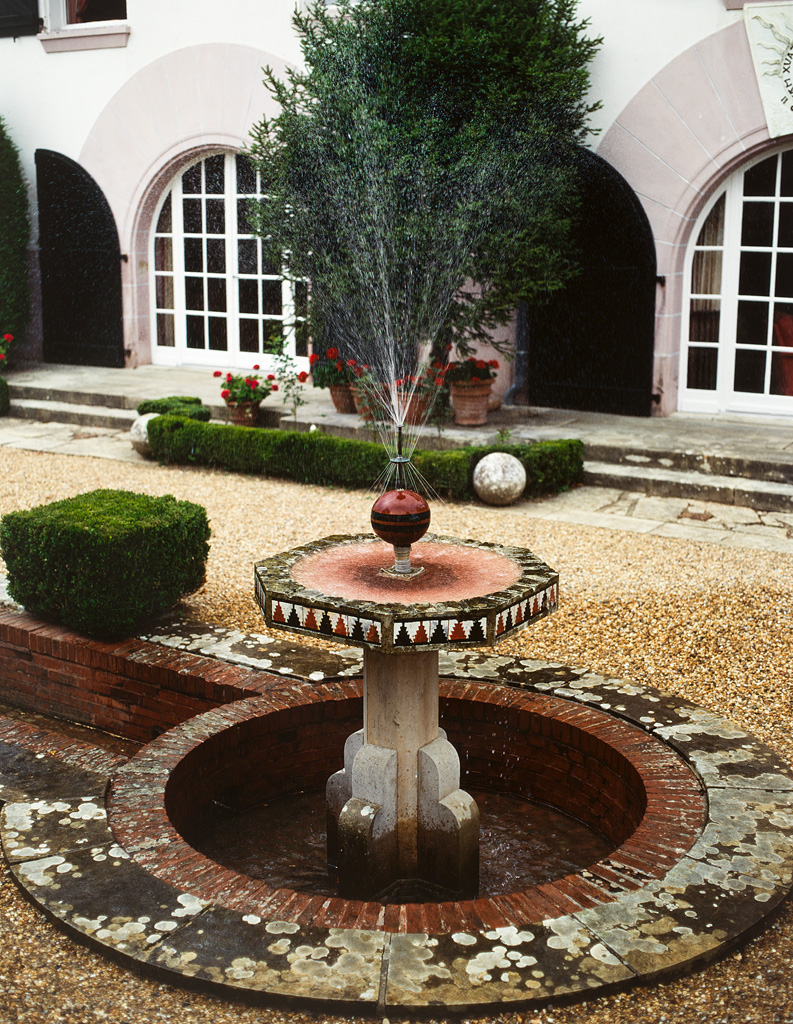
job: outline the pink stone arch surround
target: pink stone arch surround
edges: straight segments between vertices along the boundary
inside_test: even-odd
[[[744,25],[741,21],[704,39],[669,63],[635,96],[606,133],[597,151],[626,178],[644,206],[655,237],[659,273],[666,281],[658,287],[656,315],[654,391],[662,396],[657,412],[668,415],[677,408],[685,254],[696,219],[715,190],[737,167],[766,149],[785,144],[785,140],[769,138]]]
[[[287,68],[282,58],[256,48],[219,43],[199,45],[171,52],[139,71],[111,98],[96,121],[80,153],[79,161],[104,191],[117,223],[121,252],[129,257],[122,267],[124,338],[128,366],[151,362],[149,267],[149,235],[155,208],[165,188],[182,167],[210,152],[241,149],[246,143],[252,125],[265,114],[273,115],[273,103],[262,83],[264,66],[270,65],[280,78]]]

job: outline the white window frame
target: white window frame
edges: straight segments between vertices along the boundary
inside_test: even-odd
[[[684,265],[684,291],[681,321],[681,336],[678,411],[716,414],[731,413],[767,416],[793,417],[793,396],[768,394],[771,371],[771,356],[774,351],[787,351],[771,344],[766,346],[765,393],[734,392],[735,361],[738,345],[736,337],[738,310],[744,173],[773,156],[779,157],[786,149],[780,148],[775,151],[767,151],[738,170],[717,191],[700,215],[692,232]],[[723,194],[725,198],[724,236],[723,242],[717,377],[715,391],[688,388],[688,364],[693,264],[696,252],[702,249],[697,244],[703,225]],[[773,296],[778,251],[791,252],[790,248],[781,250],[775,242],[771,249],[772,255],[768,298]],[[778,194],[765,200],[775,203],[774,240],[776,235],[781,200]],[[773,330],[770,315],[768,332]]]
[[[261,198],[257,177],[257,194],[249,197],[238,196],[236,189],[236,152],[214,150],[206,152],[183,168],[164,191],[157,205],[150,234],[149,263],[151,270],[150,306],[152,363],[158,365],[192,365],[232,369],[249,369],[256,363],[264,370],[274,367],[273,357],[270,353],[240,351],[238,330],[233,327],[244,319],[261,321],[260,347],[263,343],[264,324],[281,324],[285,352],[291,356],[298,370],[310,370],[308,356],[296,356],[295,304],[294,283],[284,277],[264,273],[262,268],[255,274],[240,274],[238,240],[257,240],[255,235],[237,232],[237,198]],[[217,154],[225,157],[225,189],[223,194],[226,232],[224,236],[208,234],[205,222],[202,233],[184,236],[182,198],[197,198],[194,193],[182,193],[183,175],[194,166]],[[188,277],[200,278],[206,283],[212,278],[223,278],[226,283],[227,350],[208,348],[208,331],[205,332],[206,346],[200,349],[187,347],[187,315],[198,315],[186,307],[186,281]],[[204,264],[203,272],[185,271],[184,238],[201,238],[205,250],[206,241],[224,237],[226,241],[226,271],[222,274],[210,273]],[[281,315],[267,314],[262,311],[261,282],[275,280],[281,282]],[[259,310],[257,314],[239,313],[239,283],[242,279],[257,281]],[[157,316],[173,312],[175,346],[158,345]],[[155,250],[157,239],[171,237],[172,271],[158,271]],[[173,309],[157,305],[157,278],[169,276],[173,282]],[[158,221],[169,196],[171,196],[171,232],[157,232]],[[204,317],[206,323],[211,313],[207,308],[208,285],[204,283]],[[211,198],[221,198],[220,194],[212,194]]]

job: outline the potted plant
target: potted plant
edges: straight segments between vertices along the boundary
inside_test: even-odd
[[[448,371],[448,364],[444,366],[438,361],[428,364],[418,376],[409,375],[395,382],[400,394],[400,406],[404,408],[404,422],[413,425],[420,425],[428,419],[436,405],[442,398],[442,394],[447,388],[446,375]]]
[[[278,385],[274,374],[268,374],[264,379],[250,374],[234,374],[227,372],[222,385],[221,396],[229,410],[230,421],[236,425],[255,426],[257,421],[259,405],[270,393],[278,391]],[[213,375],[217,378],[223,377],[222,371],[215,371]],[[254,365],[253,372],[260,369],[259,365]]]
[[[315,351],[309,358],[313,387],[328,388],[335,408],[339,413],[352,413],[356,411],[351,385],[356,378],[355,369],[357,365],[354,359],[343,360],[339,351],[335,346],[329,346],[323,355]]]
[[[472,356],[458,362],[449,362],[445,376],[449,386],[454,412],[454,422],[458,425],[484,425],[487,421],[488,404],[495,374],[499,366],[498,361],[494,359],[487,361]]]

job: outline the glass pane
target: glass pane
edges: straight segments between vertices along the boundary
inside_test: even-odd
[[[208,199],[206,202],[207,234],[211,234],[220,235],[225,234],[225,214],[224,201],[221,199]]]
[[[777,243],[780,247],[793,248],[793,203],[780,203]]]
[[[215,194],[223,194],[225,190],[225,176],[224,172],[225,162],[225,156],[221,154],[206,158],[205,165],[205,192]]]
[[[220,278],[208,278],[207,282],[208,304],[208,310],[216,312],[226,312],[226,283],[224,279]]]
[[[778,296],[793,297],[793,253],[779,253],[777,257],[775,293]]]
[[[250,319],[241,319],[239,322],[240,340],[240,351],[245,352],[259,352],[259,342],[258,321]]]
[[[173,271],[173,253],[172,240],[169,238],[155,238],[155,269],[161,271]]]
[[[186,329],[187,347],[191,349],[204,349],[204,317],[186,316]]]
[[[740,262],[739,293],[745,295],[758,295],[767,296],[769,292],[771,269],[771,253],[742,252]]]
[[[697,245],[718,246],[723,245],[724,235],[725,194],[722,194],[705,221],[697,241]]]
[[[782,305],[777,305],[774,312],[773,331],[773,335],[772,344],[784,347],[793,347],[793,310],[789,307]]]
[[[777,155],[774,155],[744,173],[744,196],[774,196],[776,188]]]
[[[197,163],[184,172],[182,179],[182,189],[184,193],[195,194],[201,192],[201,163]]]
[[[772,354],[771,373],[771,393],[776,395],[793,396],[793,353],[776,352]]]
[[[240,313],[255,314],[259,313],[258,302],[258,289],[256,280],[239,280],[239,309]]]
[[[766,346],[768,336],[768,304],[764,302],[756,302],[740,300],[738,304],[738,309],[736,333],[736,343],[741,344],[757,345]]]
[[[156,304],[158,308],[172,309],[174,306],[174,294],[173,281],[172,277],[168,276],[156,275]]]
[[[793,196],[793,151],[790,150],[782,154],[782,163],[780,189],[780,195],[785,196]]]
[[[158,219],[156,231],[160,233],[172,231],[172,198],[170,193],[169,193],[162,208]]]
[[[174,319],[174,315],[157,313],[157,345],[164,347],[175,347]]]
[[[735,392],[764,393],[765,357],[765,352],[746,350],[736,350],[734,388]]]
[[[227,350],[227,323],[226,318],[210,317],[208,321],[209,331],[209,349],[223,351]]]
[[[299,320],[296,324],[295,333],[295,347],[297,356],[308,356],[309,329],[307,322],[303,320]]]
[[[283,326],[281,321],[267,320],[262,321],[263,342],[264,350],[270,350],[274,345],[276,341],[282,339],[283,333]]]
[[[278,316],[282,314],[282,285],[281,281],[274,281],[266,280],[262,282],[262,312],[265,314]]]
[[[765,246],[770,247],[773,243],[773,229],[774,207],[773,203],[761,203],[753,202],[744,204],[741,241],[742,246]]]
[[[248,217],[247,212],[248,206],[250,201],[246,199],[237,199],[237,215],[238,221],[237,230],[238,234],[244,235],[253,233],[252,226]]]
[[[716,390],[718,348],[709,348],[691,347],[688,354],[688,388],[702,390]]]
[[[204,310],[204,298],[203,279],[194,277],[185,277],[185,294],[186,308],[193,310]]]
[[[718,343],[719,339],[720,317],[720,300],[714,299],[692,299],[690,307],[690,319],[689,336],[691,341]]]
[[[209,239],[207,242],[207,270],[211,273],[225,273],[226,268],[225,245],[225,239]]]
[[[249,239],[247,240],[238,240],[239,273],[244,274],[256,274],[258,270],[257,261],[258,241]]]
[[[202,273],[204,268],[203,257],[203,243],[201,239],[185,239],[184,244],[185,270],[194,273]]]
[[[183,199],[184,232],[189,233],[201,233],[203,227],[202,204],[201,199]]]
[[[266,246],[262,246],[262,273],[266,275],[280,276],[282,268],[280,258],[269,252]]]
[[[236,161],[237,193],[243,195],[251,195],[256,193],[256,176],[254,167],[250,160],[244,155],[237,155]]]
[[[692,293],[719,295],[721,290],[722,251],[695,251],[692,268]]]

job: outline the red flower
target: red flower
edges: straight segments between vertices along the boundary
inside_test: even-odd
[[[353,368],[357,365],[355,360],[353,359],[348,359],[346,363],[347,366]]]
[[[217,370],[215,372],[214,370],[213,376],[216,378],[222,376],[222,375],[221,371]]]
[[[232,375],[229,371],[226,376],[226,383],[230,383],[232,380]]]
[[[227,389],[225,389],[221,391],[221,396],[224,400],[229,398],[231,392]]]
[[[14,338],[14,336],[9,333],[7,333],[3,336],[3,340],[10,343]]]
[[[305,383],[308,378],[308,373],[305,371],[301,371],[297,376],[298,381],[301,383]]]
[[[335,347],[330,347],[327,351],[327,358],[330,360],[334,360],[338,359],[339,355],[338,349]]]
[[[249,383],[250,383],[250,388],[255,389],[259,387],[259,381],[254,379],[251,379]]]
[[[496,359],[492,359],[488,361],[488,366],[492,368],[497,370],[499,367],[499,363]]]
[[[318,362],[320,358],[318,354],[312,353],[309,358],[309,363],[313,366]]]
[[[271,389],[273,392],[277,392],[279,389],[278,385],[277,384],[273,384]]]
[[[444,383],[444,378],[442,377],[436,377],[434,383],[438,386],[442,386]]]
[[[343,372],[344,368],[343,364],[340,360],[336,362],[336,368],[339,372]]]
[[[260,365],[259,364],[255,364],[252,368],[254,370],[258,370],[260,369]]]
[[[0,360],[4,360],[6,357],[4,353],[0,353]]]
[[[481,370],[487,368],[487,363],[483,360],[476,360],[476,368]]]
[[[267,375],[267,380],[272,381],[276,379],[275,376],[276,375],[270,374]]]

